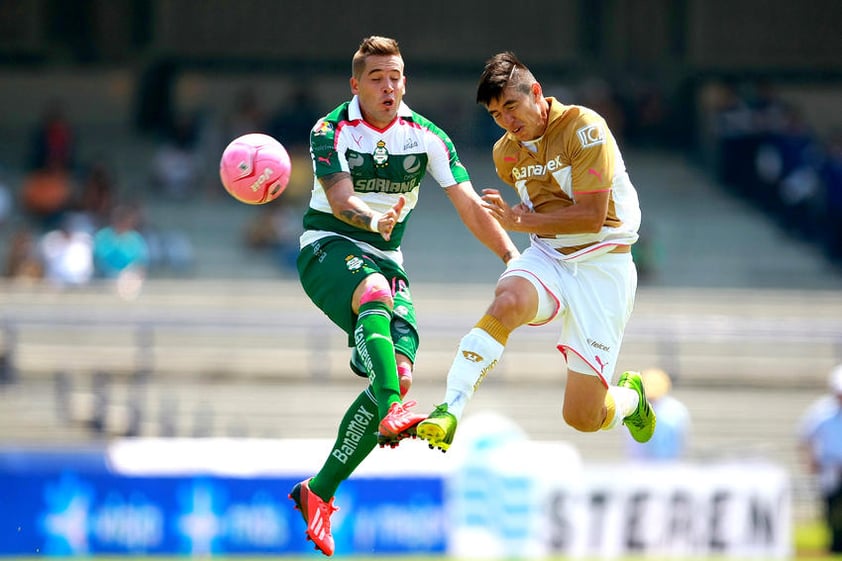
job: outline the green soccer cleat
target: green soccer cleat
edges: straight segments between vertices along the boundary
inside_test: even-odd
[[[650,440],[655,430],[656,424],[656,416],[649,403],[646,397],[645,390],[641,376],[639,372],[631,371],[627,371],[622,374],[618,381],[618,386],[627,388],[636,392],[639,397],[639,403],[636,411],[624,418],[623,422],[627,427],[631,435],[637,442],[644,443]]]
[[[438,447],[442,452],[446,452],[453,440],[456,430],[458,422],[456,418],[453,414],[448,412],[448,408],[446,402],[436,406],[434,411],[429,415],[427,419],[418,424],[416,428],[417,437],[427,441],[431,449]]]

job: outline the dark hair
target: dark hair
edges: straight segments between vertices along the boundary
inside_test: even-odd
[[[506,51],[494,55],[487,60],[478,84],[476,100],[477,104],[488,105],[491,101],[500,97],[505,89],[513,86],[523,93],[529,93],[531,86],[535,79],[531,72],[517,57],[512,51]]]
[[[392,55],[401,56],[398,43],[395,39],[381,36],[370,36],[363,39],[353,57],[352,62],[352,76],[358,79],[361,77],[368,56],[387,56]]]

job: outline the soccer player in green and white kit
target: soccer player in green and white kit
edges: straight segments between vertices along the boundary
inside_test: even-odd
[[[394,446],[425,418],[408,410],[415,403],[402,401],[411,381],[411,373],[418,343],[415,315],[400,247],[407,221],[416,205],[421,182],[427,171],[446,192],[466,227],[505,263],[520,254],[510,238],[484,208],[448,136],[433,123],[413,111],[402,101],[405,91],[404,63],[395,39],[373,36],[363,40],[353,58],[350,86],[353,96],[317,122],[309,135],[315,180],[301,238],[298,270],[305,292],[328,317],[348,334],[352,371],[369,379],[369,386],[354,400],[340,423],[337,439],[321,470],[314,477],[296,484],[289,495],[307,523],[307,535],[321,552],[331,556],[335,546],[330,529],[330,516],[336,509],[332,500],[339,486],[378,444]]]

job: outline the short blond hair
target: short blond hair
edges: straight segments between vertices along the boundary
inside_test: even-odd
[[[382,36],[370,36],[363,39],[353,57],[352,62],[352,76],[357,79],[361,78],[368,56],[401,56],[398,42],[394,39]]]

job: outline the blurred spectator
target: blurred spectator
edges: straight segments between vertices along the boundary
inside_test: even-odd
[[[283,102],[269,122],[269,134],[280,141],[285,147],[289,153],[292,166],[290,180],[284,195],[286,201],[292,200],[295,204],[307,202],[313,185],[312,163],[310,159],[309,146],[310,131],[314,124],[323,113],[312,94],[311,89],[307,88],[300,88],[293,91],[289,99]]]
[[[675,146],[674,131],[667,125],[676,119],[670,113],[669,101],[660,84],[655,80],[647,79],[640,75],[632,74],[627,76],[624,82],[619,88],[626,118],[626,137],[629,141],[637,146],[647,146],[652,147]]]
[[[269,124],[269,134],[279,140],[287,149],[291,155],[302,150],[306,153],[303,155],[309,159],[309,135],[314,123],[321,117],[323,112],[314,99],[310,88],[302,87],[293,92],[289,99],[281,104]]]
[[[753,204],[780,217],[783,204],[783,182],[786,175],[780,175],[771,181],[762,179],[760,171],[761,152],[764,146],[771,146],[782,157],[789,159],[799,153],[792,141],[794,136],[800,136],[790,125],[797,109],[781,101],[773,85],[767,81],[762,80],[754,83],[741,85],[741,95],[747,106],[750,118],[748,133],[746,137],[748,152],[745,157],[750,158],[742,164],[746,168],[741,175],[742,179],[741,184],[737,185],[738,192],[748,197]]]
[[[94,274],[93,253],[93,244],[90,234],[79,226],[79,221],[74,219],[74,215],[68,215],[62,221],[59,227],[46,233],[40,240],[40,251],[44,265],[44,279],[59,287],[74,286],[81,286],[89,283]]]
[[[163,194],[178,200],[184,200],[194,195],[200,188],[203,175],[204,164],[198,141],[199,133],[198,119],[192,115],[179,115],[176,120],[172,131],[157,148],[153,157],[151,173],[153,183]]]
[[[740,95],[735,85],[726,85],[719,91],[720,95],[717,100],[715,129],[716,155],[716,178],[725,185],[734,187],[739,195],[746,196],[754,179],[754,168],[755,154],[758,138],[754,116],[750,106]]]
[[[603,117],[619,143],[622,144],[626,134],[627,120],[626,114],[613,87],[606,79],[591,77],[579,85],[579,96],[577,103],[593,109]]]
[[[194,246],[187,234],[177,229],[160,230],[149,225],[141,223],[140,231],[147,243],[149,254],[149,269],[165,270],[178,275],[185,275],[193,272],[196,263]]]
[[[115,182],[110,169],[104,160],[95,160],[88,168],[82,183],[78,206],[80,211],[89,219],[93,228],[98,229],[108,224],[117,196]]]
[[[722,184],[754,206],[768,213],[784,231],[819,246],[833,263],[842,263],[842,146],[842,134],[834,133],[823,143],[800,107],[783,99],[768,81],[748,84],[713,85],[708,88],[704,103],[717,124],[708,136],[716,146],[715,176]]]
[[[224,141],[226,145],[232,140],[244,134],[255,132],[267,133],[267,118],[259,100],[256,90],[252,87],[246,87],[237,92],[233,108],[225,118],[224,129]]]
[[[778,115],[777,127],[766,134],[760,142],[757,154],[757,176],[763,183],[762,190],[766,195],[759,202],[776,216],[786,231],[813,239],[819,233],[815,230],[819,208],[820,183],[818,169],[821,159],[821,147],[818,139],[804,117],[801,110],[794,106],[787,106],[783,116]]]
[[[835,263],[842,265],[842,129],[831,134],[826,143],[824,160],[820,169],[820,174],[824,191],[823,197],[824,203],[824,215],[821,223],[824,234],[824,247],[829,258]]]
[[[628,438],[628,453],[630,458],[638,460],[655,461],[675,461],[684,457],[686,450],[689,436],[691,420],[689,411],[683,403],[669,394],[672,384],[670,376],[664,370],[652,368],[641,372],[646,394],[656,414],[657,422],[656,428],[651,440],[645,443],[641,444]]]
[[[43,262],[40,256],[37,239],[28,226],[20,225],[11,235],[8,243],[3,272],[4,277],[12,280],[33,281],[41,279],[44,274]]]
[[[61,223],[75,196],[74,171],[76,146],[75,135],[65,113],[65,108],[60,100],[53,100],[44,109],[41,120],[37,125],[33,134],[31,155],[29,165],[20,194],[20,202],[23,210],[45,231],[61,228]]]
[[[20,203],[25,213],[44,231],[52,230],[60,227],[66,213],[70,208],[75,192],[75,187],[72,176],[68,170],[59,166],[54,166],[33,170],[25,177],[20,194]]]
[[[798,440],[805,457],[808,468],[817,478],[818,486],[824,501],[826,521],[830,536],[828,547],[832,554],[842,554],[842,364],[838,364],[829,374],[829,394],[815,402],[810,406],[801,419],[798,434]]]
[[[664,252],[663,245],[655,227],[650,223],[644,222],[639,231],[639,239],[632,247],[632,251],[633,259],[637,269],[638,279],[641,284],[647,284],[655,281],[663,265],[664,257]]]
[[[270,252],[274,260],[280,268],[287,270],[295,270],[297,257],[299,250],[299,237],[301,233],[301,212],[283,201],[278,200],[263,207],[254,222],[248,225],[245,235],[246,244],[250,249]]]
[[[634,115],[636,120],[635,125],[635,140],[639,143],[651,146],[667,146],[676,140],[671,129],[667,125],[676,117],[671,114],[671,108],[664,92],[655,82],[644,85],[637,93]]]
[[[776,185],[769,187],[768,182],[758,175],[763,158],[759,151],[760,146],[772,142],[784,127],[784,119],[787,109],[769,82],[760,81],[756,83],[719,84],[715,89],[715,97],[711,98],[711,108],[715,114],[714,141],[716,145],[716,178],[735,193],[761,208],[770,208],[773,202],[778,199]]]
[[[139,217],[138,210],[132,206],[121,205],[114,208],[111,224],[97,231],[94,236],[94,257],[97,276],[108,279],[117,279],[125,273],[129,272],[134,275],[145,276],[149,263],[149,249],[146,241],[137,229]]]
[[[136,205],[135,209],[137,213],[137,231],[140,232],[146,242],[148,251],[148,266],[150,272],[164,270],[180,275],[191,273],[194,269],[196,260],[194,246],[189,236],[177,227],[160,228],[146,214],[144,207]]]
[[[172,128],[175,83],[178,72],[177,64],[173,60],[158,58],[142,71],[137,82],[138,88],[136,94],[136,118],[135,123],[139,131],[154,134],[164,133]]]
[[[68,172],[73,170],[75,162],[75,135],[72,127],[66,115],[63,103],[59,100],[52,100],[44,109],[41,120],[35,129],[32,140],[32,150],[29,169],[36,170],[49,168],[53,169],[57,168]]]
[[[5,170],[0,166],[0,229],[2,229],[6,224],[13,212],[14,204],[12,191],[6,177]]]

